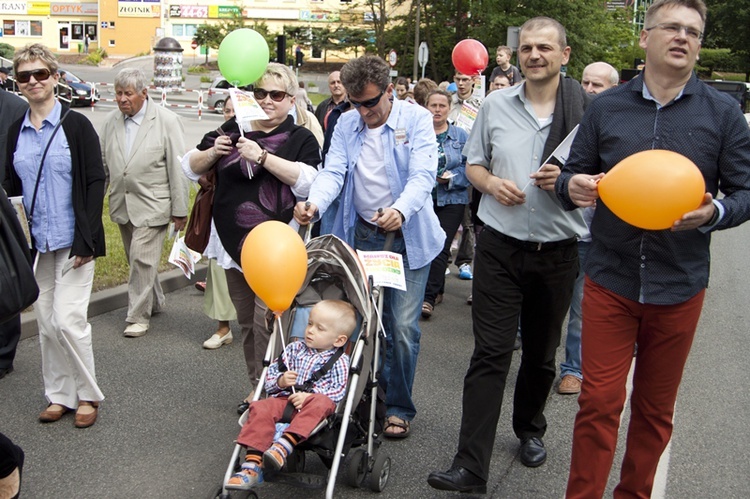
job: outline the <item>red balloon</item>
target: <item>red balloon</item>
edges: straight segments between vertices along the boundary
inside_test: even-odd
[[[481,74],[487,66],[489,59],[486,47],[479,41],[472,39],[466,39],[457,43],[454,48],[452,54],[452,61],[455,68],[460,72],[467,75],[473,76]]]

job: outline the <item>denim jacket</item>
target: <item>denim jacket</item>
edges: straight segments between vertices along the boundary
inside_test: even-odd
[[[437,205],[441,207],[450,204],[467,204],[469,200],[467,188],[470,184],[465,172],[466,158],[462,153],[463,148],[468,136],[466,131],[453,125],[449,125],[447,137],[443,145],[446,161],[445,171],[449,171],[454,174],[447,184],[437,183]]]
[[[386,170],[394,201],[392,207],[402,213],[405,219],[402,228],[410,270],[415,270],[431,263],[441,250],[446,236],[433,209],[431,195],[437,173],[437,144],[430,113],[420,106],[394,100],[391,111],[383,129],[382,141]],[[332,232],[352,245],[357,216],[353,201],[353,184],[351,176],[358,159],[365,137],[365,124],[357,111],[342,114],[334,130],[333,139],[325,160],[325,167],[318,175],[312,185],[308,199],[318,207],[322,215],[341,192],[342,197],[334,223]]]

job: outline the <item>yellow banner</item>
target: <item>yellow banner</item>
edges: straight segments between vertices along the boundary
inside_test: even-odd
[[[32,15],[45,16],[50,15],[50,2],[27,2],[27,14]]]

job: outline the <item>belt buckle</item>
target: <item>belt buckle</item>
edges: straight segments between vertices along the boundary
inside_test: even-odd
[[[537,242],[536,244],[537,246],[535,250],[533,251],[541,251],[543,244],[542,242]]]

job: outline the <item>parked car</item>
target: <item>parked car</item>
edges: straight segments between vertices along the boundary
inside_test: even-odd
[[[99,98],[99,94],[98,89],[92,96],[92,85],[82,80],[68,70],[59,69],[60,78],[58,88],[58,98],[71,103],[71,106],[92,106]]]
[[[745,82],[718,80],[704,80],[705,83],[713,87],[717,90],[727,93],[736,99],[743,113],[748,112],[748,106],[750,103],[750,90]]]
[[[227,80],[220,76],[219,75],[212,83],[207,95],[204,99],[204,103],[209,109],[213,108],[216,113],[221,114],[223,111],[225,101],[229,98],[228,89],[233,87]],[[249,91],[253,91],[253,84],[237,87],[242,90]],[[220,90],[217,93],[216,90]]]

